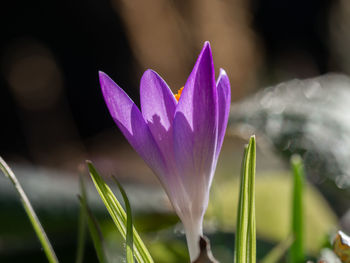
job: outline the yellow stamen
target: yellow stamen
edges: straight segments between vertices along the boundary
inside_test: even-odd
[[[176,95],[175,93],[175,97],[178,102],[179,100],[181,95],[184,87],[181,87],[178,91]]]

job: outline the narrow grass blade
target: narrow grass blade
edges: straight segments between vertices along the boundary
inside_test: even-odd
[[[246,179],[245,169],[248,151],[248,145],[246,145],[244,151],[244,153],[241,166],[241,173],[240,186],[239,199],[237,215],[236,233],[235,240],[235,252],[234,250],[235,258],[235,263],[244,262],[245,258],[245,254],[241,255],[243,254],[241,252],[246,250],[246,235],[244,234],[247,230],[247,225],[245,224],[247,221],[247,210],[245,206],[243,207],[244,196],[245,194],[244,190],[244,186]]]
[[[289,258],[291,263],[299,263],[304,262],[305,257],[303,244],[304,240],[303,233],[304,213],[303,208],[303,199],[304,177],[304,171],[302,161],[300,157],[296,155],[291,157],[291,164],[294,178],[292,204],[292,234],[294,238],[294,241],[290,249]]]
[[[98,173],[92,163],[88,161],[87,164],[89,169],[90,175],[101,198],[105,205],[117,228],[121,234],[124,239],[126,239],[127,220],[125,212],[121,205],[111,190]],[[134,252],[136,260],[140,263],[152,263],[154,262],[151,256],[143,242],[134,227],[133,230]]]
[[[277,263],[284,255],[293,243],[293,237],[291,236],[290,235],[287,239],[281,242],[272,249],[260,262],[261,263]]]
[[[49,240],[33,208],[32,207],[30,202],[21,185],[13,172],[4,160],[0,156],[0,168],[7,178],[8,177],[14,186],[19,195],[23,206],[35,231],[37,236],[50,263],[57,263],[58,260],[53,249]]]
[[[87,223],[89,230],[98,259],[100,263],[105,263],[107,262],[106,257],[104,246],[104,239],[98,223],[97,221],[87,204],[87,200],[82,196],[78,196],[79,199],[84,211],[85,216],[87,219]]]
[[[121,193],[124,200],[126,211],[127,220],[126,237],[126,262],[129,263],[134,263],[133,248],[133,230],[132,215],[130,203],[128,198],[124,189],[117,179],[114,176],[113,178],[117,185]]]
[[[250,138],[249,144],[245,148],[243,159],[242,161],[240,190],[237,217],[236,235],[235,252],[235,262],[238,263],[256,262],[256,237],[255,214],[255,177],[256,155],[256,148],[255,135]]]
[[[76,263],[83,263],[84,253],[85,249],[86,231],[86,220],[87,218],[85,209],[83,205],[81,205],[78,222],[78,231],[77,246]],[[85,186],[83,177],[81,176],[79,177],[80,181],[81,195],[83,200],[86,200],[86,204],[87,202],[87,198]]]
[[[250,155],[249,159],[248,168],[249,188],[248,192],[249,202],[248,225],[248,240],[247,238],[248,256],[249,262],[256,263],[256,233],[255,210],[255,182],[256,160],[256,145],[255,136],[251,136],[248,148],[248,154]]]

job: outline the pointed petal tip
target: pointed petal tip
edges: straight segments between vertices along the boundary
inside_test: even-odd
[[[148,73],[146,74],[155,73],[154,70],[150,69],[146,69],[148,70],[145,70],[144,74],[145,74]]]
[[[99,78],[102,78],[108,76],[107,74],[102,71],[99,70],[98,72]]]
[[[209,41],[205,41],[202,49],[201,54],[203,54],[209,52],[210,56],[212,56],[211,46]]]
[[[220,73],[219,74],[220,76],[224,75],[228,76],[227,75],[226,71],[222,68],[220,68]]]
[[[102,71],[98,71],[99,78],[101,87],[103,90],[105,87],[105,85],[104,84],[109,81],[110,81],[114,82],[113,81],[107,74]]]
[[[110,106],[108,102],[107,102],[109,97],[111,96],[116,88],[122,90],[107,74],[101,71],[99,71],[99,79],[100,85],[102,92],[103,96],[108,107]]]
[[[205,41],[197,60],[196,64],[198,64],[198,62],[204,59],[206,60],[208,59],[212,61],[211,63],[213,64],[212,53],[209,41]]]
[[[155,80],[160,81],[166,83],[162,77],[155,71],[151,69],[147,69],[143,74],[141,78],[141,82],[140,89],[143,89],[144,84],[150,82],[148,81],[153,81]]]
[[[217,79],[216,85],[218,86],[220,82],[224,81],[225,84],[229,86],[230,86],[230,82],[228,76],[226,72],[223,68],[220,68],[219,77]]]
[[[143,74],[140,81],[142,83],[144,79],[150,77],[152,74],[153,73],[151,69],[147,69]],[[142,85],[140,85],[140,90],[142,87]]]
[[[203,47],[207,47],[210,48],[210,42],[209,41],[205,41]]]
[[[159,76],[159,74],[153,70],[151,69],[147,69],[143,74],[142,78],[147,77],[155,76]]]
[[[207,41],[206,41],[200,53],[196,62],[196,64],[193,70],[195,71],[199,68],[204,68],[207,66],[205,65],[210,65],[210,70],[214,80],[214,66],[212,52],[210,45],[211,44]]]

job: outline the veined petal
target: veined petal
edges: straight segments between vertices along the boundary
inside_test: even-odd
[[[159,121],[162,126],[167,130],[171,127],[174,117],[177,102],[172,92],[164,80],[154,71],[149,69],[143,75],[141,81],[140,90],[141,108],[142,114],[147,122],[154,122],[154,119],[159,117]]]
[[[177,106],[174,121],[174,149],[175,157],[180,174],[183,178],[184,184],[191,196],[193,201],[192,206],[198,205],[200,209],[205,210],[206,206],[203,194],[207,194],[210,186],[217,142],[218,107],[217,92],[215,83],[213,61],[209,42],[206,42],[188,79],[185,85]]]
[[[216,155],[215,159],[217,160],[219,156],[224,138],[228,120],[230,108],[231,100],[231,92],[229,79],[226,73],[223,69],[220,69],[220,74],[218,78],[216,86],[217,86],[218,102],[218,138],[217,142]]]
[[[174,159],[173,154],[173,141],[172,126],[177,102],[172,92],[164,80],[155,72],[151,70],[147,70],[142,77],[141,81],[140,90],[141,110],[144,118],[152,133],[154,138],[163,154],[167,163],[172,162],[172,164]]]
[[[120,87],[110,78],[105,73],[101,72],[99,74],[102,91],[106,104],[113,119],[131,145],[156,174],[165,173],[166,171],[166,166],[162,155],[141,113],[136,105]]]

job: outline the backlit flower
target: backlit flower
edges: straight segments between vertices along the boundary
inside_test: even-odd
[[[158,74],[151,70],[147,70],[142,77],[140,87],[141,111],[122,89],[116,84],[104,73],[100,72],[100,83],[105,101],[112,117],[128,141],[158,177],[164,188],[176,212],[184,225],[191,261],[195,260],[199,253],[198,239],[202,234],[202,227],[203,217],[208,204],[209,191],[226,129],[230,104],[230,87],[229,80],[224,70],[221,69],[216,84],[212,55],[209,42],[206,42],[184,87],[174,96],[167,84]]]

